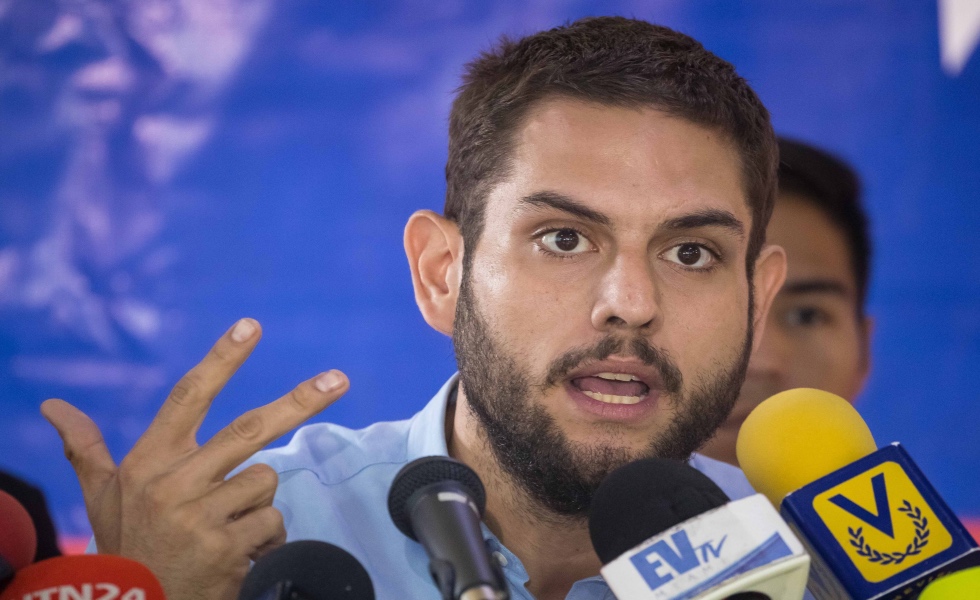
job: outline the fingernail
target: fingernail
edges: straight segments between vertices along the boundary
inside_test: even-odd
[[[234,327],[231,334],[232,340],[239,343],[246,341],[252,337],[256,330],[256,326],[248,319],[241,319]]]
[[[329,371],[317,377],[314,383],[315,387],[320,391],[326,393],[334,390],[343,384],[343,377],[338,371]]]

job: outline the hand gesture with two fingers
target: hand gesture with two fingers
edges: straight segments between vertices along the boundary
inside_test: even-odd
[[[201,446],[195,436],[215,396],[250,355],[262,334],[256,321],[243,318],[221,337],[205,357],[176,384],[145,433],[117,467],[111,457],[97,425],[81,411],[61,400],[47,400],[40,409],[62,437],[66,455],[78,476],[98,549],[102,553],[117,554],[143,562],[155,573],[170,600],[209,599],[235,599],[250,562],[286,542],[282,515],[272,505],[278,475],[268,466],[256,463],[226,480],[228,474],[264,446],[326,408],[348,390],[349,382],[340,371],[328,371],[304,382],[276,401],[243,414]]]

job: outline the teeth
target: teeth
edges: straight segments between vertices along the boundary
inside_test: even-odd
[[[634,376],[629,374],[621,373],[604,372],[594,375],[597,377],[609,380],[622,381],[639,381],[639,379]]]
[[[593,399],[604,403],[617,404],[635,404],[641,401],[641,397],[637,396],[623,396],[604,394],[586,390],[581,392]]]

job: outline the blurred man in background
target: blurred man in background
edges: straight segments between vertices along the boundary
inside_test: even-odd
[[[767,229],[767,242],[784,247],[788,261],[787,279],[774,301],[760,345],[753,354],[739,398],[728,419],[701,451],[708,456],[736,465],[736,438],[742,423],[758,403],[779,392],[804,386],[833,392],[853,402],[863,387],[870,367],[869,346],[872,322],[864,310],[872,255],[867,220],[861,201],[859,176],[845,162],[818,148],[792,140],[780,139],[779,191],[773,215]]]

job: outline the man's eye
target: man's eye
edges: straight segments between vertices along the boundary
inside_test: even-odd
[[[669,249],[664,256],[670,261],[685,267],[697,269],[708,267],[713,263],[715,258],[711,252],[707,248],[700,244],[694,243],[683,243]]]
[[[574,229],[564,228],[546,233],[541,237],[541,243],[547,250],[557,254],[579,254],[587,251],[592,247],[588,239]]]
[[[822,310],[818,308],[810,306],[804,306],[800,307],[795,307],[787,311],[784,316],[785,324],[791,327],[811,327],[827,323],[829,319],[828,315]]]

